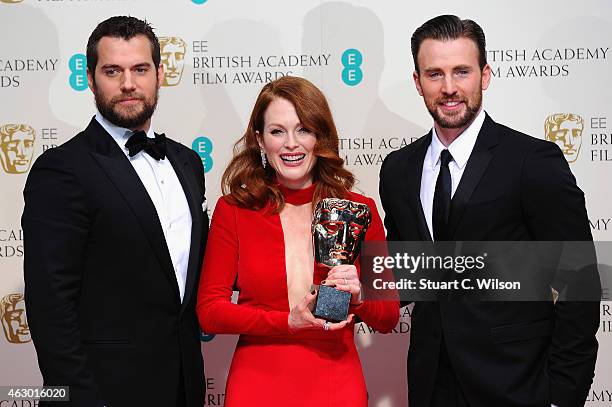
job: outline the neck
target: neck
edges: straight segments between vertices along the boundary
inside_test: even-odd
[[[287,180],[279,181],[279,184],[288,189],[297,190],[304,189],[310,187],[313,183],[312,178],[308,179],[294,182],[288,181]]]
[[[141,130],[147,133],[150,127],[151,123],[151,119],[148,119],[145,123],[139,126],[128,129],[134,132],[136,132]]]
[[[434,124],[437,136],[441,143],[446,147],[447,147],[465,131],[474,121],[480,113],[480,109],[479,112],[465,125],[461,127],[455,128],[449,128],[441,127],[436,121]]]
[[[285,199],[286,203],[294,205],[302,205],[308,203],[312,203],[314,192],[316,185],[311,182],[308,186],[298,189],[284,185],[279,183],[278,186]]]
[[[437,136],[441,143],[447,148],[454,140],[458,138],[469,125],[459,128],[445,128],[441,127],[436,123],[434,124]]]

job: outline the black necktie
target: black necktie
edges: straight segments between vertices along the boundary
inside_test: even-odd
[[[433,202],[433,211],[432,216],[434,241],[444,240],[448,240],[447,229],[450,212],[451,198],[451,188],[452,182],[449,168],[449,164],[453,159],[449,151],[445,149],[440,153],[440,169],[436,183]]]
[[[133,157],[141,151],[145,151],[147,153],[153,158],[157,160],[164,159],[166,155],[166,139],[165,134],[156,134],[154,139],[147,137],[144,131],[140,130],[132,134],[124,146],[129,150],[129,156]]]

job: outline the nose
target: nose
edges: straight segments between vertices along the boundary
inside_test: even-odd
[[[122,76],[121,87],[122,91],[127,92],[129,92],[135,90],[135,86],[134,81],[132,77],[132,73],[128,70],[125,71]]]
[[[285,139],[285,146],[286,148],[291,150],[297,148],[299,145],[297,141],[297,136],[295,132],[296,131],[289,131],[286,138]]]
[[[452,76],[453,75],[446,75],[444,79],[442,86],[442,92],[449,95],[455,94],[457,91],[456,85]]]

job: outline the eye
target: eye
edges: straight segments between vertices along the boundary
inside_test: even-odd
[[[443,75],[439,72],[429,72],[427,75],[429,79],[437,79],[441,77]]]
[[[119,71],[116,69],[112,68],[110,69],[106,69],[104,70],[104,74],[107,76],[115,76],[117,75]]]
[[[277,129],[272,129],[270,132],[270,134],[275,135],[279,135],[284,133],[282,129],[275,128]]]
[[[307,134],[311,134],[312,132],[312,131],[304,127],[300,127],[298,130],[298,132]]]
[[[465,76],[469,75],[470,71],[467,69],[460,69],[456,71],[457,75],[461,76]]]
[[[148,68],[146,67],[136,67],[135,70],[137,73],[142,74],[147,72],[148,70]]]

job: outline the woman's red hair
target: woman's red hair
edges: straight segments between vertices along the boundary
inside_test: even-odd
[[[258,210],[270,205],[276,213],[283,208],[285,201],[276,181],[275,172],[269,165],[264,169],[261,162],[260,148],[256,134],[263,134],[264,126],[264,114],[270,103],[277,98],[285,99],[293,104],[301,124],[315,134],[317,139],[314,150],[317,160],[312,170],[313,180],[316,184],[313,199],[313,208],[319,200],[329,197],[344,198],[347,191],[351,190],[355,181],[353,174],[344,167],[344,161],[339,155],[339,137],[326,98],[317,87],[305,79],[297,77],[285,76],[267,84],[263,87],[256,101],[245,134],[234,144],[234,155],[221,179],[223,193],[229,196],[230,201],[242,207]]]

